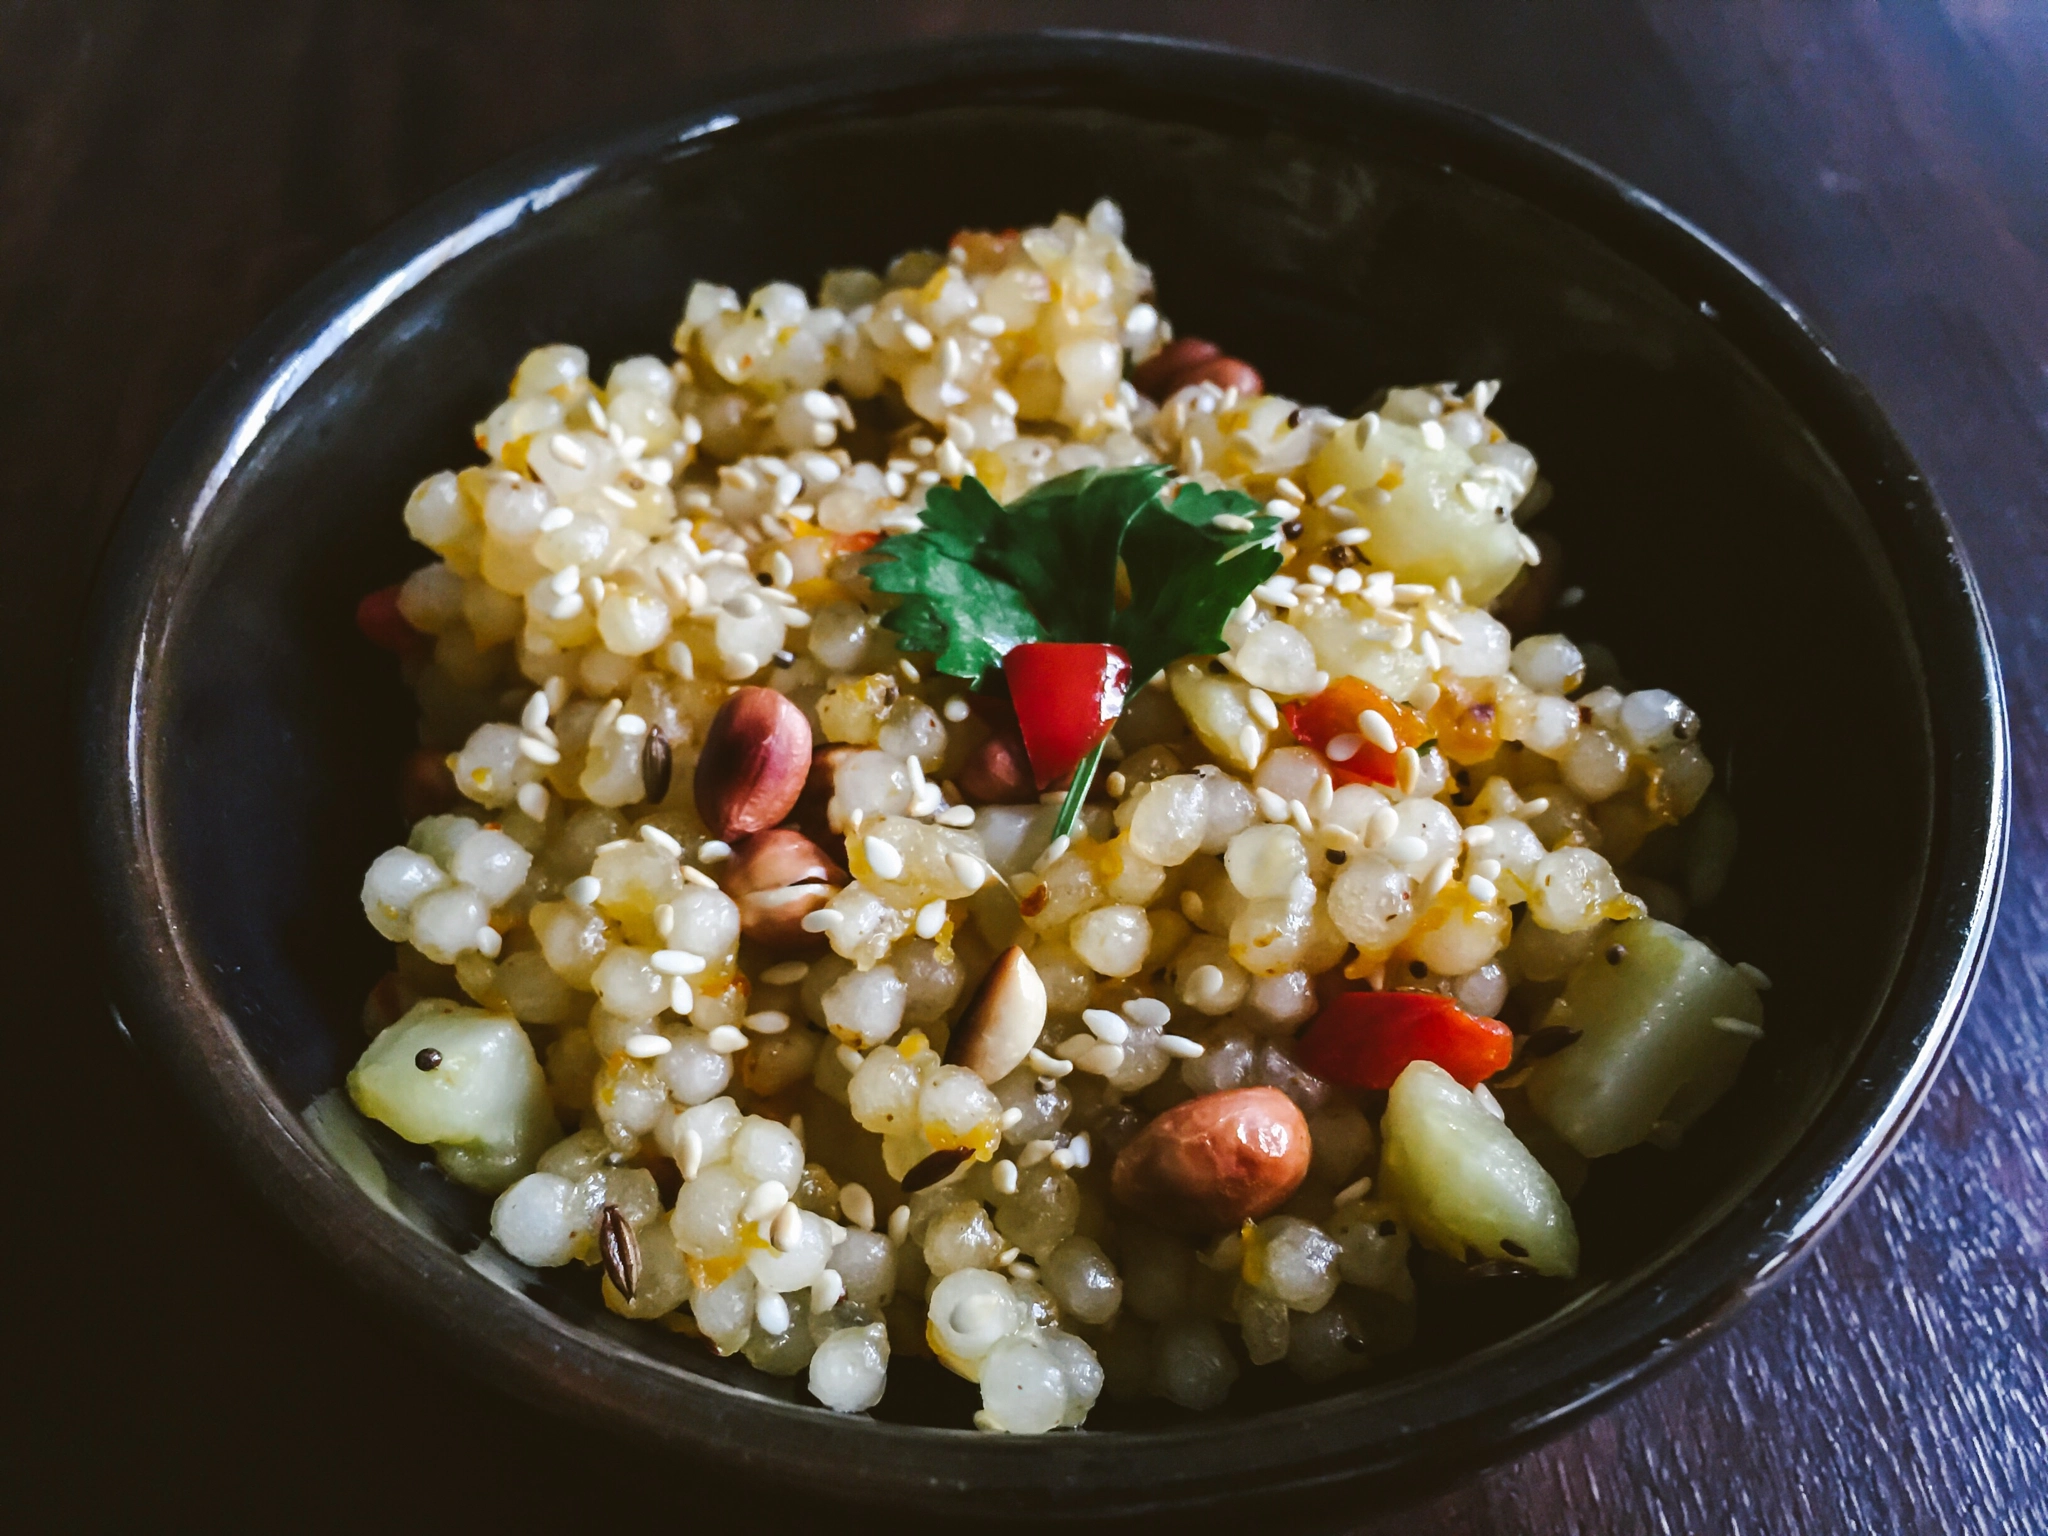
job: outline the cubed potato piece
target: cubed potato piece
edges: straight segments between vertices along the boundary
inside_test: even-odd
[[[1459,577],[1466,600],[1481,605],[1500,593],[1525,564],[1521,536],[1511,514],[1533,480],[1533,461],[1525,475],[1518,460],[1511,468],[1481,463],[1473,451],[1448,438],[1434,422],[1418,424],[1371,415],[1337,429],[1307,469],[1311,494],[1320,497],[1333,486],[1345,487],[1339,499],[1371,533],[1370,554],[1377,567],[1393,570],[1398,580],[1440,584],[1449,576]]]
[[[1572,971],[1563,994],[1544,1021],[1581,1032],[1577,1041],[1539,1062],[1525,1084],[1528,1100],[1535,1112],[1581,1154],[1596,1158],[1645,1140],[1659,1123],[1680,1131],[1713,1104],[1733,1081],[1762,1024],[1762,1006],[1756,990],[1736,969],[1675,925],[1640,918],[1609,929],[1600,948]]]
[[[1573,1276],[1578,1265],[1578,1239],[1570,1207],[1552,1177],[1500,1119],[1435,1063],[1419,1059],[1405,1068],[1390,1090],[1380,1130],[1383,1139],[1378,1194],[1402,1213],[1419,1242],[1456,1259],[1508,1260],[1554,1276]]]
[[[445,1172],[460,1182],[492,1193],[531,1171],[538,1156],[559,1134],[542,1070],[525,1031],[513,1020],[433,999],[419,1004],[371,1043],[348,1078],[349,1093],[357,1108],[411,1142],[433,1146]]]

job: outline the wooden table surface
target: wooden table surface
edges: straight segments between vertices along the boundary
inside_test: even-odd
[[[207,375],[262,315],[354,242],[418,201],[542,135],[735,67],[860,50],[895,38],[1049,24],[1182,32],[1368,73],[1503,115],[1607,165],[1688,216],[1768,275],[1816,320],[1893,416],[1961,528],[1997,626],[2013,714],[2017,791],[2011,868],[1991,959],[1952,1060],[1888,1168],[1796,1274],[1685,1363],[1604,1413],[1407,1511],[1357,1509],[1360,1531],[2048,1531],[2048,772],[2048,7],[2037,0],[1920,0],[1916,3],[1266,3],[693,3],[101,3],[0,0],[0,527],[4,532],[15,896],[6,941],[28,983],[0,1035],[23,1147],[9,1259],[17,1274],[9,1395],[32,1421],[9,1480],[16,1508],[58,1499],[79,1521],[360,1525],[401,1513],[463,1527],[509,1499],[527,1528],[590,1521],[605,1447],[498,1398],[407,1347],[258,1212],[110,1029],[96,987],[63,733],[82,597],[101,538],[154,442]]]

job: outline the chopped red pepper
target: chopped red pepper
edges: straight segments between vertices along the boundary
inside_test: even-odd
[[[1511,1029],[1499,1021],[1468,1014],[1449,999],[1434,993],[1354,991],[1341,995],[1325,1006],[1303,1035],[1299,1055],[1302,1066],[1319,1077],[1356,1089],[1386,1090],[1415,1059],[1432,1061],[1469,1089],[1504,1069],[1512,1057],[1514,1044]]]
[[[1003,669],[1036,782],[1042,792],[1067,780],[1090,752],[1104,740],[1119,719],[1133,675],[1128,655],[1121,647],[1097,643],[1032,642],[1013,647],[1004,657]]]
[[[1430,737],[1427,723],[1413,711],[1395,702],[1376,687],[1357,678],[1339,678],[1313,697],[1280,706],[1295,739],[1326,757],[1334,783],[1394,784],[1397,780],[1396,764],[1399,748],[1419,746]],[[1367,738],[1360,728],[1360,715],[1368,709],[1378,712],[1391,728],[1397,745],[1393,752]]]
[[[374,645],[404,657],[418,656],[432,647],[433,637],[414,628],[404,617],[398,606],[399,584],[370,592],[360,600],[354,618],[359,631]]]

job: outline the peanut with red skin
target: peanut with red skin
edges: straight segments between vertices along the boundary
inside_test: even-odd
[[[846,884],[849,876],[808,837],[792,828],[779,827],[754,834],[736,846],[721,873],[720,885],[740,908],[742,934],[748,940],[771,948],[786,949],[822,943],[822,937],[802,930],[802,918],[825,904],[835,890]],[[801,896],[781,896],[792,887],[803,887]]]
[[[1261,1218],[1286,1203],[1305,1178],[1310,1162],[1310,1138],[1305,1120],[1293,1101],[1274,1088],[1258,1087],[1215,1092],[1172,1107],[1144,1128],[1116,1158],[1111,1187],[1117,1201],[1155,1223],[1193,1234],[1235,1230],[1244,1220]]]
[[[752,686],[739,688],[723,704],[709,727],[692,784],[699,816],[718,836],[729,843],[776,825],[789,815],[802,793],[811,768],[812,743],[810,725],[796,705],[773,689]]]

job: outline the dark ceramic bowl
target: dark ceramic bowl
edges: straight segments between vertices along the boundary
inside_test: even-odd
[[[1503,125],[1357,80],[1188,46],[1071,36],[949,46],[793,76],[522,158],[402,220],[292,301],[235,355],[165,443],[125,513],[103,575],[84,719],[87,804],[120,1010],[276,1208],[357,1282],[488,1377],[537,1403],[791,1484],[962,1509],[1097,1514],[1445,1470],[1558,1424],[1676,1355],[1798,1255],[1872,1173],[1940,1065],[1973,977],[1994,900],[2006,824],[2004,724],[1992,645],[1960,550],[1915,467],[1862,388],[1760,279],[1636,191]],[[418,477],[471,455],[469,434],[531,345],[574,339],[601,361],[664,346],[693,277],[747,286],[942,243],[956,227],[1021,225],[1114,196],[1177,324],[1255,360],[1281,392],[1349,409],[1388,381],[1504,378],[1503,420],[1540,455],[1558,493],[1547,518],[1588,595],[1571,626],[1698,706],[1742,830],[1732,884],[1696,925],[1773,975],[1769,1030],[1732,1094],[1675,1155],[1642,1150],[1601,1164],[1579,1205],[1588,1280],[1569,1293],[1492,1307],[1477,1328],[1426,1314],[1427,1347],[1400,1373],[1313,1395],[1251,1379],[1216,1417],[1101,1408],[1087,1433],[1014,1440],[961,1429],[972,1393],[935,1370],[901,1366],[876,1417],[834,1417],[783,1383],[602,1311],[588,1272],[533,1276],[482,1244],[485,1211],[394,1140],[350,1134],[318,1111],[360,1049],[359,1001],[387,961],[355,898],[368,859],[400,836],[389,787],[410,733],[411,701],[350,627],[355,597],[418,563],[397,513]]]

